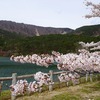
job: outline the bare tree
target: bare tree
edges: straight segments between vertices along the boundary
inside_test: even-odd
[[[88,18],[96,17],[100,17],[100,2],[99,4],[95,4],[91,2],[87,1],[85,2],[87,3],[85,3],[87,7],[90,7],[91,11],[91,13],[86,15],[85,17]]]

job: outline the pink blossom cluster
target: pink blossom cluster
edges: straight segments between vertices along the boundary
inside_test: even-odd
[[[42,91],[42,87],[45,83],[45,85],[54,84],[54,82],[51,82],[50,76],[46,73],[41,72],[37,72],[34,76],[34,79],[37,80],[29,83],[25,80],[18,80],[15,85],[11,85],[10,88],[12,95],[16,96],[20,94],[23,95],[27,92],[30,93],[36,92],[40,90],[41,89]]]
[[[73,83],[78,80],[79,82],[80,75],[78,73],[74,72],[74,73],[69,72],[71,73],[65,72],[63,73],[61,73],[58,77],[59,81],[62,82],[67,82],[72,81]]]
[[[59,54],[55,52],[56,53],[52,52],[55,53],[49,57],[45,56],[44,58],[43,56],[43,59],[39,56],[33,59],[37,59],[38,62],[42,62],[38,64],[38,63],[35,64],[42,66],[46,66],[47,68],[47,64],[49,66],[50,64],[54,64],[56,61],[57,67],[59,70],[65,70],[74,71],[78,69],[80,69],[85,71],[89,71],[93,70],[91,71],[96,71],[100,72],[100,52],[98,51],[99,52],[94,52],[90,53],[90,52],[84,49],[78,51],[81,53],[77,54],[73,53],[64,54],[60,54],[59,52]],[[18,61],[22,63],[22,57],[24,60],[24,57],[22,56],[18,56],[13,58],[14,61]],[[48,62],[45,61],[45,64],[41,61],[45,58],[45,60],[47,60]],[[31,60],[31,58],[30,56],[28,60]],[[32,63],[31,61],[30,63]]]
[[[40,86],[44,85],[45,84],[46,85],[53,84],[51,81],[50,76],[46,73],[44,73],[40,71],[38,72],[34,75],[34,79],[39,82]]]
[[[84,71],[95,71],[100,72],[100,52],[95,52],[91,53],[88,51],[84,49],[80,50],[79,49],[80,53],[78,54],[70,53],[63,55],[62,54],[59,58],[59,55],[57,59],[59,60],[56,60],[58,64],[57,65],[58,69],[61,70],[65,70],[74,71],[78,69],[80,69]]]
[[[91,50],[100,50],[100,46],[97,46],[90,49]]]
[[[29,88],[27,90],[29,94],[35,92],[39,91],[40,87],[42,89],[39,83],[40,82],[34,81],[32,82],[30,82],[27,88]]]
[[[95,43],[93,42],[95,41],[93,41],[89,43],[87,41],[87,43],[80,41],[79,44],[83,47],[89,48],[92,47],[96,47],[100,46],[100,41]]]
[[[32,54],[34,55],[30,55],[22,56],[24,55],[18,56],[14,56],[13,54],[10,58],[10,60],[17,62],[24,63],[32,63],[37,65],[42,66],[48,67],[50,64],[54,63],[54,59],[52,55],[46,54],[37,55],[39,54]]]
[[[15,85],[11,85],[10,88],[12,95],[16,96],[20,94],[23,95],[24,95],[26,91],[28,86],[28,82],[25,80],[18,80],[16,84]]]

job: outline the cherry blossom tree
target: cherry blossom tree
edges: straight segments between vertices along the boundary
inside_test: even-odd
[[[86,15],[85,17],[88,18],[96,17],[100,17],[100,2],[99,4],[95,4],[91,2],[87,1],[86,1],[85,5],[88,7],[90,7],[91,11],[91,13]]]

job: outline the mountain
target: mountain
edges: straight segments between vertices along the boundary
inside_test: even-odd
[[[44,27],[32,25],[22,23],[18,23],[10,21],[6,21],[2,20],[0,22],[0,29],[11,32],[14,32],[21,35],[28,36],[38,36],[42,35],[55,34],[66,34],[73,31],[73,29],[67,28],[58,28],[48,27]]]
[[[28,37],[37,36],[43,35],[54,34],[69,34],[67,33],[78,35],[82,34],[81,35],[96,36],[100,36],[100,24],[98,25],[93,25],[80,27],[75,30],[68,28],[61,28],[45,27],[39,26],[26,24],[22,23],[18,23],[10,21],[6,21],[2,20],[0,22],[0,36],[11,38],[15,37],[14,38],[25,36],[30,36]]]
[[[74,32],[74,34],[76,34],[80,35],[81,34],[91,36],[100,36],[100,23],[99,25],[95,25],[85,26],[77,28]]]

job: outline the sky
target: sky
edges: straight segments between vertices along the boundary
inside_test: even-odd
[[[70,28],[75,29],[79,27],[87,25],[91,25],[100,24],[100,18],[95,18],[87,19],[84,17],[85,15],[90,13],[90,9],[85,6],[84,1],[86,0],[0,0],[0,20],[5,20],[12,21],[20,23],[30,24],[40,26],[48,27],[65,28]],[[92,1],[94,3],[99,3],[99,0],[89,0],[87,1]]]

